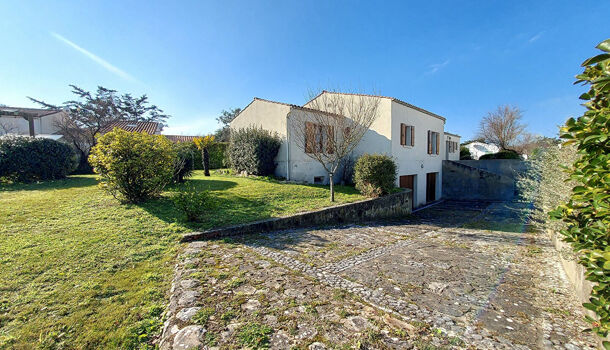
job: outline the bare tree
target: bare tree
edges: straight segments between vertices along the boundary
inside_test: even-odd
[[[324,91],[318,95],[310,93],[310,100],[300,112],[291,115],[289,122],[291,126],[291,137],[299,148],[308,156],[321,164],[329,176],[330,190],[330,200],[334,202],[334,177],[344,160],[349,157],[367,131],[378,117],[379,97]]]
[[[482,138],[485,142],[497,145],[500,149],[507,150],[514,146],[525,133],[526,125],[521,123],[522,113],[518,107],[514,106],[505,105],[499,107],[494,111],[489,113],[481,120],[477,137]]]
[[[17,127],[12,123],[0,120],[0,135],[5,135],[11,133],[16,130],[17,130]]]

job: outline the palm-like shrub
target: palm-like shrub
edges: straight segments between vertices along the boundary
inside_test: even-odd
[[[101,187],[108,191],[116,198],[120,197],[128,202],[137,203],[160,195],[166,185],[172,181],[174,174],[174,163],[176,159],[176,152],[169,140],[161,135],[149,135],[145,133],[134,133],[116,129],[99,138],[97,144],[93,148],[89,157],[90,163],[93,167],[95,172],[101,176]]]
[[[185,179],[192,176],[194,168],[194,164],[195,156],[198,152],[192,143],[185,142],[183,143],[178,143],[174,144],[174,148],[176,153],[176,158],[174,164],[174,182],[179,183],[183,183]]]
[[[0,136],[0,178],[4,178],[12,181],[23,182],[28,182],[42,180],[49,180],[65,178],[70,173],[75,170],[78,160],[76,155],[72,148],[64,143],[49,139],[29,137],[30,136],[11,136]]]
[[[394,188],[397,174],[397,168],[395,162],[390,156],[374,154],[364,154],[357,161],[354,168],[354,179],[355,187],[364,195],[370,197],[378,197],[389,193]]]

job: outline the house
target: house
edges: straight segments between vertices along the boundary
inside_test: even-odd
[[[0,135],[9,134],[49,138],[57,140],[63,136],[59,133],[59,128],[56,124],[67,115],[65,111],[54,109],[43,109],[16,107],[6,107],[2,106],[0,109]]]
[[[490,144],[478,141],[473,141],[463,144],[464,147],[468,148],[473,159],[478,160],[482,156],[486,154],[491,154],[499,152],[500,148],[494,144]]]
[[[354,150],[352,160],[365,153],[385,154],[394,158],[398,167],[396,186],[412,189],[414,206],[420,206],[441,198],[441,183],[442,161],[446,159],[459,159],[459,148],[460,136],[444,132],[445,118],[441,116],[392,97],[355,94],[347,94],[324,91],[321,94],[302,106],[256,98],[247,106],[240,113],[231,123],[232,130],[255,126],[277,133],[283,141],[276,159],[277,165],[275,175],[293,181],[312,183],[328,183],[328,175],[317,161],[313,160],[297,145],[291,132],[291,124],[304,113],[319,113],[320,111],[310,108],[318,98],[324,98],[323,94],[332,94],[342,98],[354,100],[363,99],[378,99],[378,117]]]

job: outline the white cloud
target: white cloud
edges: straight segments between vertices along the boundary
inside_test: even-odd
[[[59,40],[81,53],[103,67],[110,72],[128,81],[137,82],[137,81],[134,77],[122,70],[108,62],[100,57],[81,47],[75,43],[60,35],[54,32],[50,32],[51,35],[58,40]]]
[[[538,33],[529,39],[528,41],[530,44],[538,40],[542,36],[544,32],[540,32]]]
[[[430,70],[426,73],[429,74],[433,74],[437,72],[441,69],[448,65],[450,62],[449,58],[448,60],[445,61],[441,63],[433,64],[429,66]]]

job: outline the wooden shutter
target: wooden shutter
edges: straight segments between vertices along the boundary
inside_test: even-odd
[[[406,125],[401,123],[400,126],[400,145],[406,145]]]
[[[306,153],[313,153],[315,150],[314,146],[315,142],[315,134],[316,128],[314,123],[309,122],[305,122],[305,128],[306,126],[305,135],[305,149]]]
[[[427,153],[430,154],[432,154],[432,147],[431,132],[432,131],[428,130],[428,134],[427,143],[428,149]]]
[[[335,153],[334,152],[335,139],[334,138],[334,126],[327,126],[325,127],[326,131],[326,153],[331,154]]]
[[[439,136],[441,135],[439,133],[435,133],[436,139],[436,152],[437,156],[439,154],[440,138]]]
[[[415,135],[414,126],[410,126],[411,132],[411,142],[410,146],[414,146],[414,139]]]

